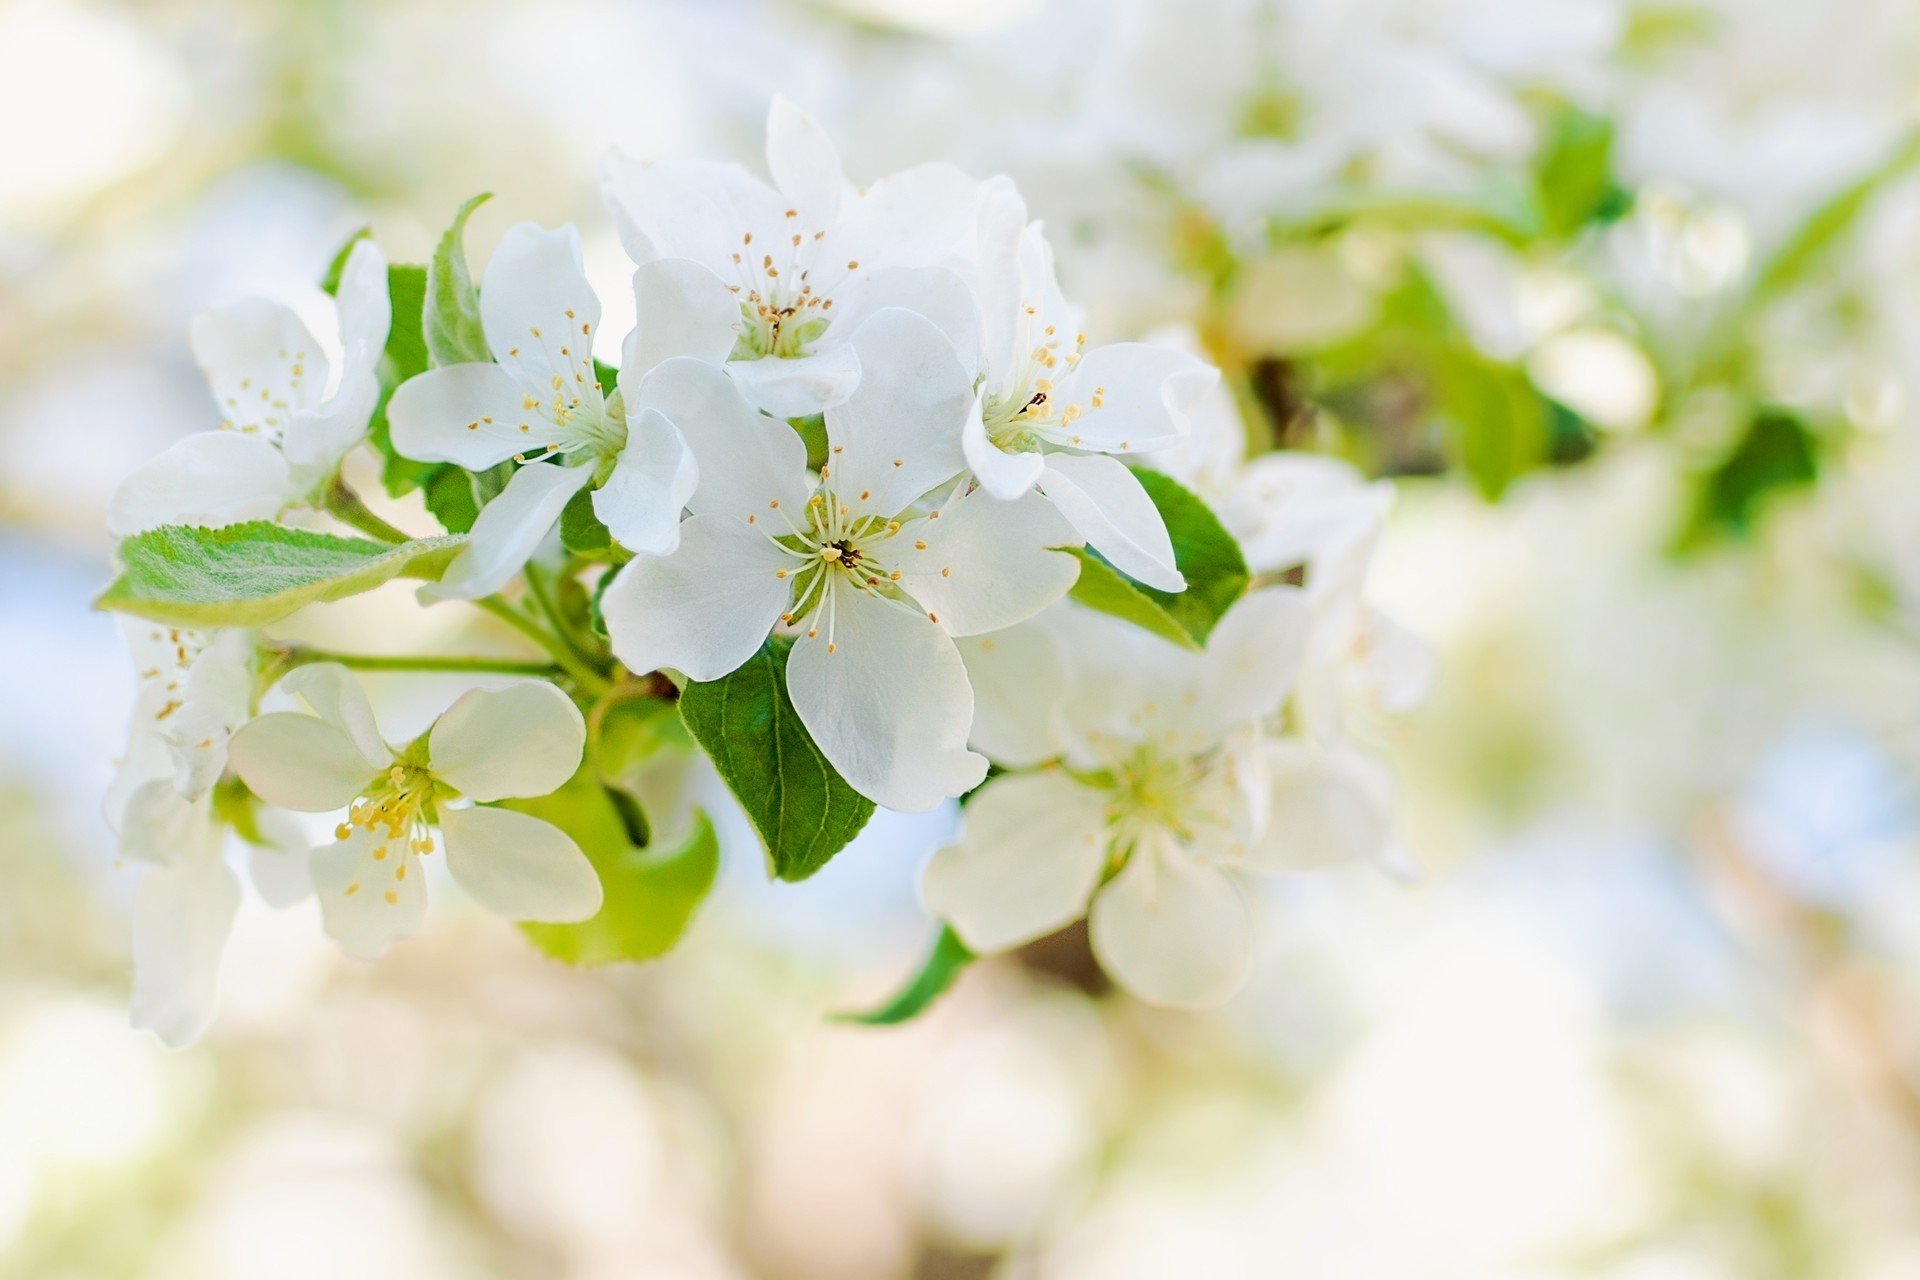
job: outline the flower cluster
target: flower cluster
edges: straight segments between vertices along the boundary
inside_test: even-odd
[[[136,905],[136,1020],[180,1043],[207,1025],[222,947],[241,898],[225,846],[247,845],[261,895],[276,905],[315,895],[326,930],[351,955],[373,957],[419,928],[434,853],[468,895],[559,955],[635,959],[665,948],[609,914],[661,912],[623,853],[654,839],[632,775],[650,753],[703,750],[762,835],[774,875],[806,876],[856,833],[875,805],[916,812],[963,800],[963,836],[927,867],[925,903],[973,953],[1013,947],[1090,915],[1094,950],[1116,980],[1148,1000],[1192,1006],[1224,999],[1245,976],[1252,948],[1241,874],[1388,857],[1389,781],[1360,746],[1424,690],[1425,651],[1362,599],[1363,574],[1392,494],[1329,458],[1244,455],[1245,432],[1213,369],[1175,342],[1094,342],[1060,292],[1047,239],[1011,183],[931,163],[854,187],[820,127],[780,99],[768,119],[768,183],[737,166],[609,160],[604,195],[633,264],[634,328],[612,346],[574,228],[511,227],[474,283],[461,244],[470,203],[425,267],[389,265],[371,238],[355,238],[334,265],[322,338],[291,307],[252,299],[202,316],[192,342],[224,420],[132,474],[111,507],[124,570],[101,603],[125,614],[142,681],[132,740],[108,808],[126,856],[145,867]],[[508,623],[544,652],[540,660],[337,653],[266,636],[261,627],[402,576],[422,579],[422,603],[464,602]],[[353,668],[487,673],[415,738],[397,746],[381,735]],[[413,538],[373,512],[341,470],[356,450],[377,460],[388,498],[419,499],[444,532]],[[312,851],[294,813],[334,815]],[[680,733],[657,732],[656,712],[678,708]],[[321,531],[328,515],[366,537]]]

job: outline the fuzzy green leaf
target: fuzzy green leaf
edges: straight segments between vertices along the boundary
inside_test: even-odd
[[[490,198],[490,193],[481,193],[462,204],[438,244],[426,271],[426,300],[424,328],[427,349],[435,366],[490,361],[492,357],[482,326],[478,295],[466,261],[463,241],[465,225],[472,213]]]
[[[1123,618],[1186,648],[1199,648],[1223,614],[1245,591],[1252,577],[1237,543],[1202,500],[1165,474],[1137,468],[1134,473],[1165,521],[1175,554],[1175,562],[1187,581],[1186,591],[1172,593],[1156,590],[1124,575],[1090,548],[1077,553],[1083,566],[1072,592],[1073,598],[1091,608]]]
[[[571,835],[598,872],[605,898],[601,910],[589,920],[573,924],[524,923],[521,928],[534,945],[547,954],[571,964],[590,966],[646,960],[665,954],[678,942],[715,880],[719,859],[719,845],[709,818],[695,810],[692,831],[671,849],[636,845],[632,825],[616,801],[632,804],[628,797],[601,786],[590,767],[581,769],[565,786],[547,796],[504,802],[504,806],[546,820]]]
[[[738,669],[715,682],[689,682],[682,691],[679,708],[686,726],[745,809],[766,846],[773,874],[781,880],[800,881],[817,872],[864,827],[876,806],[853,790],[830,764],[808,734],[790,700],[784,676],[791,639],[777,636]]]
[[[890,1000],[870,1011],[837,1015],[834,1020],[872,1026],[896,1025],[918,1016],[951,987],[960,973],[976,959],[975,955],[949,926],[944,925],[922,969]]]
[[[370,590],[400,575],[436,580],[465,540],[457,536],[420,539],[396,545],[284,527],[263,520],[217,528],[166,526],[125,538],[118,551],[123,570],[95,605],[170,625],[202,627],[267,625],[309,604],[333,601]]]

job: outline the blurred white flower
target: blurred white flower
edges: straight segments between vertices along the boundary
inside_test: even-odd
[[[292,308],[263,298],[250,298],[202,311],[192,326],[193,350],[225,419],[218,430],[190,435],[130,475],[113,495],[108,514],[109,526],[118,536],[175,523],[215,525],[273,517],[292,504],[314,502],[347,453],[364,438],[379,392],[377,369],[392,322],[385,256],[369,238],[355,244],[342,270],[337,295],[339,349],[330,355]]]
[[[960,841],[934,854],[922,881],[923,901],[977,951],[999,951],[1047,934],[1088,912],[1093,951],[1116,981],[1147,1001],[1198,1007],[1221,1002],[1245,981],[1252,951],[1251,921],[1234,876],[1278,872],[1343,860],[1355,852],[1347,835],[1343,788],[1328,784],[1317,757],[1295,743],[1270,740],[1262,730],[1279,710],[1306,655],[1311,616],[1298,590],[1274,586],[1244,597],[1221,618],[1198,655],[1101,615],[1067,606],[1044,619],[1047,630],[1070,660],[1064,697],[1044,683],[1049,673],[987,636],[968,646],[971,669],[998,668],[980,684],[1038,704],[1058,704],[1058,769],[995,778],[967,802]]]

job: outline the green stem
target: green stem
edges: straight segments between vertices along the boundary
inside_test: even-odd
[[[490,596],[469,602],[505,622],[551,655],[557,665],[585,691],[596,696],[606,693],[610,686],[609,681],[586,665],[571,651],[571,647],[498,596]]]
[[[563,671],[554,663],[483,656],[376,655],[345,653],[296,645],[277,661],[278,670],[284,671],[313,663],[332,662],[355,670],[419,672],[476,672],[519,675],[551,679]]]
[[[558,605],[552,591],[552,584],[545,571],[533,563],[528,563],[523,571],[531,597],[553,631],[573,652],[574,656],[584,663],[595,666],[603,665],[602,658],[582,643]]]
[[[391,543],[403,543],[411,540],[410,536],[376,515],[340,477],[335,476],[326,490],[324,504],[327,511],[343,522],[381,541]]]

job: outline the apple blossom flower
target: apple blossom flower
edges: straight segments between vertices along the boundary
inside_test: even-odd
[[[887,306],[904,306],[928,316],[965,348],[977,342],[973,299],[956,270],[972,232],[979,184],[949,164],[923,164],[856,189],[847,182],[840,158],[821,126],[783,97],[774,98],[766,127],[770,186],[737,165],[637,161],[617,152],[608,157],[603,190],[635,272],[638,321],[629,357],[649,366],[682,354],[725,365],[754,405],[784,418],[816,414],[850,394],[861,373],[849,343],[864,318]]]
[[[426,589],[429,597],[476,598],[494,593],[520,571],[576,493],[593,483],[592,507],[618,543],[635,552],[665,552],[674,546],[682,506],[697,481],[696,463],[670,422],[624,405],[618,389],[609,395],[594,367],[591,347],[602,309],[585,277],[578,234],[571,224],[553,232],[525,222],[509,229],[484,270],[480,301],[483,332],[496,361],[449,365],[426,371],[396,388],[388,407],[394,448],[404,456],[482,470],[511,458],[522,463],[504,490],[481,511],[465,546],[439,582]],[[630,338],[623,380],[642,373]]]
[[[308,711],[273,711],[251,720],[235,734],[229,749],[233,768],[252,791],[267,803],[306,813],[348,809],[332,844],[312,850],[311,872],[327,932],[351,955],[375,959],[394,941],[416,933],[425,911],[425,890],[418,863],[443,841],[453,878],[480,904],[509,919],[572,922],[590,918],[601,908],[602,888],[593,867],[570,836],[546,821],[492,804],[496,800],[547,794],[564,783],[579,765],[585,738],[584,718],[570,700],[553,685],[525,681],[497,691],[476,690],[463,695],[416,741],[397,751],[382,740],[363,690],[344,666],[324,662],[296,669],[278,687],[303,701]]]
[[[124,628],[140,680],[127,748],[105,799],[105,814],[121,859],[140,870],[131,908],[133,980],[132,1025],[154,1031],[170,1046],[179,1047],[198,1039],[214,1016],[222,955],[241,899],[241,886],[225,860],[232,828],[216,810],[211,792],[226,766],[229,736],[249,715],[254,667],[253,639],[240,629],[204,633],[134,621]],[[289,876],[298,837],[285,815],[262,811],[248,845],[255,884],[273,905],[285,905],[304,893],[304,864]]]
[[[701,461],[702,475],[675,553],[638,558],[622,570],[602,599],[615,654],[633,670],[676,669],[695,681],[716,681],[752,656],[777,626],[797,634],[785,676],[797,713],[827,758],[855,789],[892,809],[927,810],[979,783],[988,762],[965,747],[974,701],[953,637],[996,631],[1033,615],[1068,591],[1077,574],[1073,558],[1049,549],[1078,543],[1072,529],[1037,495],[1004,502],[963,482],[959,432],[973,402],[969,381],[940,331],[917,314],[890,308],[871,317],[849,343],[863,372],[853,395],[824,415],[829,457],[816,480],[807,470],[805,446],[789,424],[758,413],[723,372],[693,359],[669,360],[641,383],[635,401],[675,421]]]
[[[1124,572],[1158,590],[1184,589],[1164,521],[1133,472],[1111,455],[1146,452],[1174,444],[1188,432],[1188,408],[1218,380],[1218,372],[1186,352],[1162,344],[1118,343],[1090,348],[1057,284],[1051,251],[1039,222],[1027,222],[1025,204],[1004,181],[995,181],[983,194],[977,288],[981,314],[978,399],[962,440],[967,463],[988,493],[1008,500],[1035,488],[1052,502],[1091,546]]]
[[[378,368],[391,323],[386,260],[370,238],[355,243],[341,272],[335,303],[338,346],[330,353],[291,308],[268,299],[250,298],[207,309],[195,318],[191,333],[192,349],[224,418],[217,430],[189,435],[126,478],[110,500],[108,520],[114,534],[126,535],[168,524],[220,525],[276,516],[289,506],[313,502],[345,457],[365,436],[379,393]]]
[[[1189,1007],[1219,1003],[1240,986],[1251,962],[1251,922],[1237,878],[1352,860],[1380,839],[1367,792],[1378,780],[1344,756],[1330,767],[1323,754],[1270,732],[1306,655],[1312,616],[1300,590],[1270,586],[1245,596],[1226,612],[1199,654],[1069,603],[1014,631],[969,641],[966,659],[976,687],[1019,709],[999,708],[993,721],[1016,756],[1059,755],[1057,766],[995,778],[967,802],[960,841],[935,853],[923,876],[922,900],[978,952],[1000,951],[1042,936],[1088,914],[1094,953],[1117,982],[1148,1001]],[[1003,643],[1014,636],[1041,637],[1056,647],[1056,660],[1035,662],[1030,648]]]

